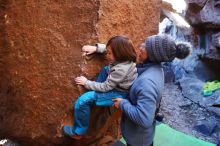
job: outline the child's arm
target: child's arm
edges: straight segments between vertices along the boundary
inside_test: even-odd
[[[102,53],[106,52],[106,46],[107,45],[98,43],[94,46],[88,45],[86,45],[82,47],[82,51],[86,53],[86,55],[88,55],[92,54],[96,52],[98,53]]]
[[[97,47],[96,52],[98,53],[102,53],[106,52],[106,45],[105,44],[97,43],[96,46]]]
[[[124,79],[125,75],[125,71],[122,69],[118,69],[112,72],[111,73],[108,77],[105,82],[101,83],[93,81],[88,80],[84,77],[83,76],[79,77],[75,78],[76,84],[84,85],[87,89],[101,92],[105,92],[109,91],[113,89]]]

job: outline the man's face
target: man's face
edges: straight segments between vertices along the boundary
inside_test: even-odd
[[[147,51],[145,50],[147,50],[144,44],[145,43],[142,43],[139,50],[138,55],[137,63],[138,62],[139,63],[143,63],[148,57]]]

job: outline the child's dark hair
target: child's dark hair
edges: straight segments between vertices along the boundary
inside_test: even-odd
[[[114,56],[116,61],[120,62],[127,61],[131,61],[136,62],[136,56],[137,56],[133,45],[130,39],[124,36],[115,36],[111,38],[108,42],[106,46],[111,46],[112,50]]]

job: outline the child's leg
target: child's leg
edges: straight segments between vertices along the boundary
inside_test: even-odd
[[[74,123],[73,132],[78,135],[82,135],[86,134],[87,130],[89,126],[90,116],[90,106],[94,104],[95,101],[94,96],[95,91],[89,91],[91,92],[87,92],[80,96],[78,100],[76,102],[74,106]]]
[[[96,106],[112,106],[113,104],[113,103],[112,99],[117,98],[125,98],[127,95],[127,93],[118,91],[116,90],[111,90],[113,91],[105,92],[95,92],[95,96],[94,94],[96,101],[95,100]]]
[[[101,71],[98,76],[96,80],[96,82],[102,82],[106,81],[107,77],[108,77],[109,67],[107,66],[105,66]]]

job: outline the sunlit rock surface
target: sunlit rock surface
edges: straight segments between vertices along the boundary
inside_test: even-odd
[[[147,1],[141,0],[130,1],[124,0],[103,1],[81,0],[52,1],[48,0],[39,1],[33,0],[9,0],[0,2],[0,32],[1,36],[0,41],[0,112],[0,139],[8,138],[22,145],[32,146],[53,145],[89,145],[92,143],[98,143],[97,138],[107,135],[117,138],[118,123],[116,119],[121,116],[112,112],[110,119],[109,108],[93,108],[92,112],[91,127],[87,136],[82,142],[75,143],[70,139],[64,138],[61,132],[61,127],[65,124],[72,124],[72,107],[78,96],[86,90],[72,83],[74,78],[82,74],[94,80],[98,73],[104,65],[103,56],[99,55],[91,56],[86,59],[81,56],[81,47],[86,44],[94,44],[98,42],[106,43],[108,39],[114,35],[126,35],[132,39],[136,47],[149,35],[156,34],[158,31],[160,0],[151,0]]]

